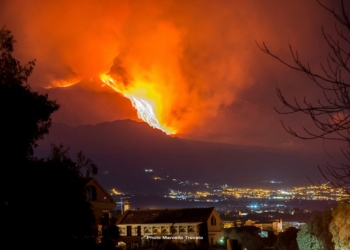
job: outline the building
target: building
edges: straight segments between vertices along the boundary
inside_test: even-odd
[[[243,220],[237,219],[236,220],[224,221],[222,221],[222,228],[228,228],[237,227],[241,227],[243,222],[241,221]]]
[[[245,222],[245,226],[254,226],[259,228],[264,231],[273,231],[276,235],[283,230],[282,223],[282,219],[277,219],[279,220],[267,221],[261,221],[263,222],[248,220]]]
[[[290,227],[294,227],[298,229],[301,229],[304,225],[305,227],[306,223],[294,221],[291,221],[287,222],[283,222],[282,228],[283,226],[283,231],[284,231]]]
[[[221,220],[214,206],[209,208],[196,208],[166,209],[128,210],[124,212],[123,216],[116,222],[120,230],[120,240],[128,244],[136,244],[140,246],[151,245],[155,245],[163,242],[169,240],[173,242],[189,243],[189,242],[209,244],[213,245],[219,241],[221,237]]]
[[[108,225],[109,221],[112,217],[113,211],[116,206],[116,204],[112,197],[99,183],[96,179],[92,178],[85,178],[85,186],[87,190],[87,198],[91,205],[95,216],[95,222],[98,229],[98,233],[101,237],[102,233],[102,227]]]

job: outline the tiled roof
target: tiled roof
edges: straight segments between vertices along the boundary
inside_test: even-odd
[[[138,224],[161,223],[177,223],[200,222],[206,222],[209,218],[210,215],[214,209],[214,206],[209,208],[193,208],[171,209],[159,209],[137,210],[130,210],[126,211],[124,215],[120,219],[116,224]]]

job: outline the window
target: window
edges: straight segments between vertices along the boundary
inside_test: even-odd
[[[216,219],[213,215],[211,218],[211,225],[214,225],[215,227],[216,223]]]
[[[131,230],[131,226],[127,226],[127,236],[131,236],[132,235]]]
[[[162,227],[162,234],[168,234],[168,228],[166,227]]]
[[[141,226],[137,226],[137,236],[141,236]]]
[[[97,200],[97,196],[96,187],[89,185],[91,186],[87,186],[87,190],[88,194],[87,195],[89,200],[95,200],[93,201]]]
[[[176,234],[178,231],[176,227],[172,226],[171,228],[171,232],[172,234]]]

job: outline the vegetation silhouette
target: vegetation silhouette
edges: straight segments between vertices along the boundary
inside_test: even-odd
[[[90,204],[87,200],[83,178],[97,173],[97,166],[80,151],[77,156],[77,160],[73,161],[68,155],[68,150],[61,145],[52,145],[52,154],[45,159],[38,159],[33,156],[37,141],[50,131],[52,113],[58,110],[59,106],[55,101],[51,101],[48,96],[32,91],[28,83],[28,78],[34,69],[35,61],[30,62],[24,66],[12,56],[13,48],[15,41],[11,31],[4,27],[0,30],[0,113],[2,120],[0,124],[0,136],[3,147],[0,152],[2,161],[1,202],[1,227],[3,234],[1,243],[5,249],[17,249],[33,247],[37,249],[92,249],[95,245],[96,230],[95,225],[95,218]]]
[[[243,247],[248,249],[257,250],[261,249],[264,247],[264,243],[263,239],[259,236],[260,229],[254,226],[243,226],[241,227],[236,227],[232,228],[230,233],[229,234],[229,238],[232,239],[236,239],[241,243]]]
[[[314,125],[311,129],[304,127],[302,133],[298,132],[294,129],[282,122],[283,127],[287,132],[296,137],[307,140],[317,139],[346,142],[341,152],[346,156],[346,162],[338,166],[329,164],[324,168],[319,167],[320,171],[326,180],[336,187],[342,188],[350,185],[350,165],[347,161],[350,157],[350,97],[349,93],[350,89],[350,25],[349,12],[350,6],[348,1],[339,0],[338,10],[327,6],[319,0],[317,0],[318,4],[332,16],[333,16],[336,22],[333,34],[327,33],[322,26],[322,31],[323,37],[330,51],[326,54],[326,60],[325,64],[320,63],[320,70],[311,67],[309,63],[303,62],[300,58],[298,51],[294,50],[290,44],[289,47],[292,59],[292,63],[288,62],[272,52],[268,47],[264,41],[262,44],[257,43],[258,47],[264,52],[283,64],[297,72],[303,73],[321,90],[319,95],[317,101],[310,101],[304,96],[303,101],[298,101],[297,96],[292,100],[287,100],[284,95],[281,89],[277,87],[277,94],[283,106],[281,109],[275,108],[278,113],[283,114],[290,114],[299,113],[304,114],[310,118]]]
[[[35,59],[22,67],[21,63],[12,56],[13,48],[15,41],[13,36],[9,30],[4,27],[0,31],[0,110],[2,118],[0,125],[1,137],[3,145],[7,145],[1,151],[1,155],[3,159],[24,160],[33,156],[33,149],[37,146],[36,141],[42,138],[44,134],[47,134],[51,124],[51,114],[58,110],[59,106],[56,102],[48,99],[48,95],[42,95],[36,92],[32,91],[28,83],[28,78],[32,72],[35,64]]]
[[[285,231],[278,234],[276,244],[275,242],[274,249],[277,250],[299,250],[296,238],[299,231],[299,230],[293,227],[291,227],[286,230]]]
[[[299,232],[297,238],[298,245],[300,249],[311,249],[334,250],[334,244],[332,241],[332,236],[329,230],[329,226],[332,220],[332,215],[330,209],[325,209],[322,216],[314,214],[311,218],[306,224]]]

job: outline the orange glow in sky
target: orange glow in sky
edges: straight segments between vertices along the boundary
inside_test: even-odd
[[[180,136],[185,134],[200,135],[212,131],[215,138],[226,138],[226,134],[231,134],[234,141],[246,142],[246,130],[258,128],[265,121],[266,127],[270,128],[270,119],[257,119],[261,112],[248,102],[242,101],[257,96],[268,105],[262,106],[262,110],[271,110],[272,100],[277,99],[274,90],[277,83],[289,78],[282,75],[283,71],[279,68],[271,71],[277,64],[260,51],[254,41],[268,41],[268,47],[283,58],[290,58],[287,43],[292,44],[307,59],[317,46],[305,36],[315,37],[319,32],[319,26],[330,18],[321,11],[315,11],[317,4],[313,1],[257,1],[228,1],[224,0],[210,1],[193,0],[189,1],[166,1],[150,0],[144,1],[122,0],[118,1],[110,0],[99,1],[91,0],[62,1],[56,0],[48,1],[34,0],[28,1],[13,0],[0,2],[0,23],[5,24],[13,33],[17,41],[16,52],[20,61],[24,62],[36,59],[36,66],[29,83],[41,87],[64,87],[80,82],[84,79],[94,79],[82,82],[81,89],[89,89],[89,96],[84,107],[91,110],[91,116],[101,117],[98,122],[120,119],[127,119],[131,109],[130,119],[138,119],[130,103],[121,96],[128,98],[142,120],[168,134]],[[116,102],[98,102],[92,93],[101,92],[100,83],[95,82],[96,76],[118,93],[128,107],[128,112],[106,112],[107,105],[115,110],[124,106]],[[235,104],[233,116],[224,116],[221,111]],[[68,123],[73,119],[77,122],[95,123],[95,119],[89,121],[87,114],[81,120],[67,117]],[[74,103],[84,95],[69,99]],[[259,126],[254,121],[259,120]]]

